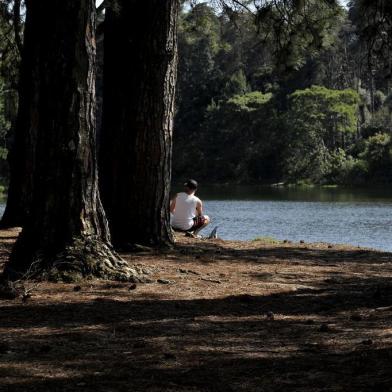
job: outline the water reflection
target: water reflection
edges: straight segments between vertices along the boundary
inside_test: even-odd
[[[228,186],[201,186],[198,192],[206,198],[217,200],[269,200],[292,201],[307,201],[330,202],[375,202],[379,201],[392,203],[392,189],[388,188],[373,188],[369,189],[357,188],[325,187],[315,187],[303,188],[297,187],[293,188],[279,187],[247,186]]]

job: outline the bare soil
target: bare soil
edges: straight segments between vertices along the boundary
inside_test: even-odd
[[[392,391],[392,254],[345,246],[318,244],[243,242],[186,239],[181,236],[174,250],[161,252],[149,251],[122,255],[126,260],[149,273],[152,283],[136,284],[101,281],[84,281],[80,285],[43,283],[33,291],[33,296],[24,303],[21,299],[0,301],[0,391],[13,391],[259,391]],[[17,230],[0,231],[0,258],[4,264],[17,235]]]

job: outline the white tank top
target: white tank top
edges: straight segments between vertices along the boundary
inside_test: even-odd
[[[193,219],[196,215],[196,208],[198,203],[201,202],[199,198],[194,195],[189,195],[184,192],[177,194],[176,201],[175,210],[173,214],[171,223],[173,227],[182,230],[189,230],[193,225]]]

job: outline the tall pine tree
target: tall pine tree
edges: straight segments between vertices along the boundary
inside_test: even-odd
[[[95,0],[28,0],[27,5],[27,29],[24,53],[28,53],[34,47],[34,72],[31,76],[36,102],[33,110],[29,111],[28,123],[34,123],[35,131],[32,135],[34,147],[34,165],[32,197],[29,214],[5,270],[6,275],[12,277],[29,269],[50,270],[52,275],[71,278],[92,275],[101,277],[127,279],[134,273],[111,249],[106,218],[100,200],[98,190],[95,142]],[[30,99],[22,88],[22,101]]]
[[[104,96],[102,141],[100,155],[100,177],[103,200],[108,216],[114,245],[119,248],[126,248],[131,244],[138,243],[152,245],[160,245],[172,242],[172,237],[169,219],[169,192],[171,177],[172,137],[177,60],[177,23],[179,8],[179,0],[148,0],[144,1],[130,0],[117,0],[109,3],[106,13],[105,28]]]

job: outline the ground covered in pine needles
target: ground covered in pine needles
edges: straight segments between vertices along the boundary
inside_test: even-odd
[[[350,247],[315,244],[248,242],[228,242],[220,240],[196,240],[180,237],[175,250],[159,254],[145,249],[136,254],[123,255],[126,260],[148,273],[149,283],[138,284],[91,281],[76,284],[43,283],[33,289],[31,299],[0,300],[0,391],[219,391],[392,391],[392,254]],[[17,233],[12,231],[0,231],[1,261],[5,262]]]

